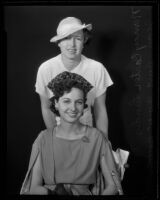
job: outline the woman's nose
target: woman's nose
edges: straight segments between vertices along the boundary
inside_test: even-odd
[[[72,37],[70,39],[70,44],[73,46],[75,46],[75,39],[76,38]]]
[[[72,103],[70,108],[71,108],[72,111],[75,111],[76,110],[76,106],[75,103]]]

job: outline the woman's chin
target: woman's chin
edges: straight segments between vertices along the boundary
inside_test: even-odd
[[[80,116],[67,116],[65,119],[66,122],[71,123],[75,123],[79,121]]]

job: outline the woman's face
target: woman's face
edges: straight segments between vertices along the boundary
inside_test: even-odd
[[[82,55],[81,54],[83,48],[84,40],[84,34],[82,30],[80,30],[70,35],[59,42],[58,45],[60,48],[62,56],[63,56],[68,59],[72,59],[73,60],[78,58]]]
[[[59,112],[61,119],[62,120],[66,122],[71,123],[77,122],[81,115],[82,115],[84,107],[84,95],[83,91],[77,88],[72,88],[72,90],[68,93],[63,93],[65,94],[61,97],[59,99],[56,103],[55,101],[55,106]]]

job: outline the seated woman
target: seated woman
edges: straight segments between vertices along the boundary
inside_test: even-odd
[[[81,76],[77,74],[68,72],[63,72],[55,77],[48,85],[54,95],[51,100],[51,109],[55,114],[60,116],[60,124],[56,126],[53,130],[45,130],[41,132],[33,144],[28,171],[22,186],[20,194],[34,194],[49,195],[47,194],[58,195],[68,194],[71,195],[110,195],[123,194],[119,177],[115,167],[110,148],[102,133],[95,128],[81,124],[79,119],[83,113],[83,111],[86,106],[87,93],[92,89],[92,85]],[[104,181],[104,186],[100,190],[100,185],[97,185],[97,172],[100,168]]]

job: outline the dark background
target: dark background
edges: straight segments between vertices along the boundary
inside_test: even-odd
[[[152,6],[5,6],[4,11],[4,29],[6,33],[6,42],[7,82],[7,186],[9,194],[18,194],[19,192],[27,170],[32,144],[39,132],[45,128],[42,118],[41,113],[39,97],[35,92],[35,87],[36,75],[39,65],[44,61],[58,54],[60,50],[54,44],[49,42],[50,38],[56,34],[56,29],[59,22],[62,18],[69,16],[74,16],[79,18],[86,23],[92,23],[93,27],[91,43],[84,49],[84,54],[89,57],[99,61],[103,63],[110,74],[115,84],[107,90],[107,105],[109,120],[109,136],[114,150],[118,147],[129,151],[130,154],[128,162],[130,167],[126,170],[124,179],[122,183],[125,194],[132,195],[144,195],[146,196],[155,194],[154,174],[153,149],[152,118],[153,109],[152,104],[152,88],[153,84],[152,80],[153,70],[152,45]]]

